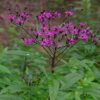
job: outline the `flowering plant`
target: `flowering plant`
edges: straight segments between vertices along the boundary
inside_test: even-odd
[[[62,56],[67,49],[68,48],[70,48],[77,44],[80,41],[87,42],[91,40],[96,44],[97,42],[97,37],[94,35],[93,34],[92,30],[88,27],[86,23],[82,22],[81,22],[77,25],[71,22],[71,17],[75,15],[74,14],[73,12],[69,10],[62,14],[60,12],[54,11],[44,11],[39,14],[36,18],[37,23],[39,27],[38,28],[34,26],[30,27],[29,22],[30,24],[30,19],[32,19],[33,18],[31,14],[27,11],[23,10],[25,11],[10,12],[7,18],[9,22],[17,26],[21,29],[22,33],[20,36],[20,38],[26,46],[30,45],[37,44],[43,47],[44,49],[47,53],[51,60],[51,72],[54,72],[54,69],[56,65],[57,65],[61,58],[58,57],[64,57]],[[50,24],[55,20],[63,17],[64,14],[65,19],[67,20],[58,25],[56,25]]]

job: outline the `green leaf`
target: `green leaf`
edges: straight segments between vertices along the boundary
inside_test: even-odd
[[[75,100],[81,100],[80,94],[79,91],[75,91]]]
[[[100,79],[100,70],[98,68],[94,67],[93,68],[94,74],[97,79]]]
[[[18,96],[10,95],[0,95],[0,100],[24,100],[24,99]]]
[[[11,83],[10,78],[6,77],[2,77],[4,78],[0,78],[0,88],[6,87],[4,86],[7,85],[5,86],[9,85]]]
[[[98,98],[100,99],[100,84],[96,83],[92,82],[94,83],[91,83],[90,88],[88,88],[86,92],[88,93],[86,94],[88,94],[95,98]],[[98,100],[99,99],[97,99],[97,100]]]
[[[32,55],[32,53],[20,50],[10,50],[5,52],[7,53],[5,54],[9,54],[22,56],[27,56]]]
[[[59,88],[59,84],[60,86],[59,82],[60,81],[58,81],[54,79],[53,81],[52,79],[52,84],[49,85],[49,94],[50,100],[56,100],[58,94]]]
[[[69,71],[67,67],[65,66],[67,65],[62,65],[64,66],[56,67],[55,69],[55,73],[63,74],[67,74]]]
[[[55,0],[57,4],[62,4],[63,2],[63,0]]]
[[[48,78],[48,74],[45,67],[43,66],[38,66],[39,69],[43,72],[46,77],[47,78]]]
[[[74,98],[74,93],[72,92],[64,92],[60,91],[58,95],[56,100],[74,100],[75,96]]]
[[[0,73],[4,73],[11,74],[10,70],[6,67],[2,65],[0,65]]]
[[[93,89],[89,89],[91,90],[86,93],[90,95],[91,95],[95,97],[100,98],[100,90]]]
[[[66,89],[70,88],[71,87],[76,83],[82,78],[82,75],[77,73],[71,73],[67,75],[62,79],[62,82],[61,80],[62,85],[61,89],[65,90]]]
[[[14,84],[16,85],[11,85],[7,87],[5,87],[5,88],[1,90],[0,94],[9,93],[17,93],[25,90],[23,90],[23,88],[23,86],[21,85]]]

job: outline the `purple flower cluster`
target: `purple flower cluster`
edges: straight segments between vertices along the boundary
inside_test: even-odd
[[[37,17],[37,19],[39,27],[38,29],[36,28],[30,34],[30,30],[25,31],[26,32],[28,31],[28,38],[24,37],[24,39],[22,39],[25,45],[30,45],[34,43],[37,43],[42,46],[51,47],[55,46],[58,47],[58,44],[63,44],[62,46],[63,48],[63,45],[73,45],[77,43],[78,41],[82,41],[86,42],[93,37],[93,39],[92,39],[95,44],[97,42],[97,38],[95,36],[94,38],[91,30],[90,30],[86,24],[82,22],[77,25],[73,24],[70,20],[70,24],[68,21],[67,23],[63,22],[63,23],[59,25],[55,25],[51,24],[51,25],[49,24],[53,21],[51,20],[54,19],[58,18],[62,16],[60,12],[59,12],[44,11],[40,13]],[[29,17],[28,13],[24,12],[22,12],[16,15],[12,14],[11,13],[8,17],[8,18],[10,22],[15,24],[18,25],[23,25],[26,20],[30,18]],[[66,11],[65,14],[66,17],[71,17],[75,14],[71,11]]]
[[[43,46],[52,46],[53,45],[53,41],[49,39],[44,39],[40,41],[40,44]]]
[[[19,14],[17,13],[13,14],[9,14],[8,17],[8,21],[16,25],[23,25],[24,23],[28,18],[28,13],[24,12],[20,12]]]
[[[62,43],[66,45],[66,43],[72,45],[70,44],[74,44],[78,42],[77,41],[81,40],[85,42],[86,41],[88,41],[91,36],[92,32],[91,34],[91,30],[89,30],[86,26],[86,24],[84,27],[80,27],[80,23],[79,26],[76,27],[74,24],[70,23],[65,23],[65,24],[61,26],[61,25],[56,26],[52,26],[49,28],[47,24],[47,26],[45,25],[40,24],[40,29],[34,33],[38,38],[39,36],[39,40],[41,38],[42,41],[40,41],[40,45],[43,44],[41,45],[48,46],[57,45],[58,43]]]
[[[42,23],[45,22],[46,22],[52,19],[59,17],[61,17],[61,13],[60,13],[56,11],[57,12],[44,11],[40,13],[41,14],[37,16],[37,20]]]

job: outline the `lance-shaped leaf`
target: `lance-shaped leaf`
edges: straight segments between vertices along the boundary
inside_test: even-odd
[[[49,86],[49,94],[50,100],[56,100],[59,90],[59,87],[60,85],[58,80],[53,79],[51,84]]]
[[[82,75],[77,73],[71,73],[67,75],[62,79],[61,83],[62,83],[61,91],[62,90],[69,89],[71,87],[76,83],[82,78]]]

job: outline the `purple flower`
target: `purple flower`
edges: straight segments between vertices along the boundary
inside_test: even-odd
[[[20,17],[23,18],[21,19],[25,21],[28,17],[28,14],[26,12],[22,12],[21,14],[20,12]]]
[[[82,29],[81,31],[80,29],[80,34],[87,34],[87,30],[86,29]]]
[[[71,38],[68,38],[68,43],[71,44],[75,44],[76,40],[75,42],[75,39]]]
[[[73,16],[74,13],[71,11],[66,11],[65,14],[68,18],[69,17]]]
[[[40,16],[37,16],[37,20],[40,22],[44,22],[45,21],[43,16],[42,15],[38,15]]]
[[[89,37],[87,34],[84,33],[82,34],[83,33],[79,34],[78,38],[84,41],[87,41]]]
[[[56,11],[56,12],[53,13],[53,17],[55,18],[56,17],[61,17],[61,13],[60,13]]]
[[[70,30],[74,29],[74,25],[72,23],[68,23],[64,25],[65,28],[69,30]]]
[[[92,34],[92,30],[88,29],[87,28],[86,33],[87,35],[91,35]]]
[[[43,11],[42,13],[41,11],[41,14],[37,16],[38,21],[44,23],[42,22],[47,22],[49,20],[53,18],[52,13],[47,11]]]
[[[82,22],[78,25],[82,28],[86,26],[87,25],[83,22]]]
[[[52,13],[50,12],[46,12],[46,10],[43,14],[44,17],[48,19],[51,19],[52,17]]]
[[[31,38],[27,39],[25,39],[23,40],[25,45],[30,45],[34,43],[35,43],[35,39]]]
[[[18,18],[16,21],[16,25],[21,25],[25,22],[20,18]]]
[[[41,30],[40,28],[41,32],[47,32],[48,31],[48,27],[44,26],[41,26]]]
[[[15,19],[16,18],[15,15],[9,15],[7,19],[9,20],[7,21],[13,22]]]
[[[65,28],[60,26],[53,26],[51,29],[51,31],[55,34],[59,34],[65,32]]]
[[[54,36],[55,33],[50,31],[49,31],[45,32],[46,37],[47,36],[52,36],[50,37]]]
[[[43,34],[39,31],[37,31],[33,33],[37,36],[41,36]]]
[[[48,39],[44,39],[40,41],[40,45],[45,46],[49,46],[53,45],[53,41]]]
[[[99,39],[95,36],[93,38],[93,42],[94,44],[98,44]]]
[[[41,14],[37,16],[38,21],[42,23],[47,22],[50,20],[54,18],[62,16],[61,15],[61,13],[60,13],[56,11],[57,12],[44,11],[42,12],[41,13]]]
[[[78,29],[75,28],[71,30],[71,34],[76,35],[78,34]]]
[[[56,26],[54,26],[50,28],[52,29],[50,30],[54,31],[58,31],[60,27]]]

